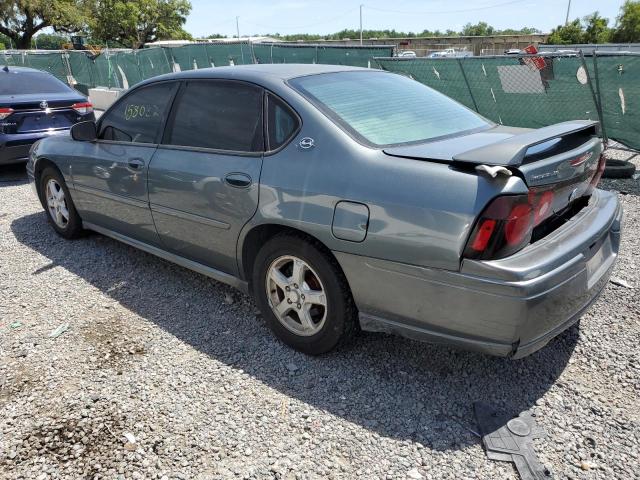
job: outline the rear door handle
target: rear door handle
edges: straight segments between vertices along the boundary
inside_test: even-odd
[[[250,176],[246,174],[242,173],[230,173],[225,176],[224,181],[232,187],[241,188],[245,188],[251,186],[252,180]]]
[[[138,158],[132,158],[128,160],[128,167],[134,170],[140,170],[145,164],[145,163],[142,159]]]

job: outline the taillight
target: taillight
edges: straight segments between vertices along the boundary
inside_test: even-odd
[[[530,203],[528,195],[511,195],[496,197],[484,211],[473,230],[464,252],[464,257],[475,259],[496,259],[505,257],[519,250],[529,243],[534,225],[534,209]]]
[[[15,111],[11,108],[0,107],[0,120],[2,120],[6,118],[12,114]]]
[[[84,115],[92,112],[93,111],[93,107],[91,103],[89,102],[84,102],[80,103],[76,103],[72,105],[72,108],[77,112],[82,115]]]

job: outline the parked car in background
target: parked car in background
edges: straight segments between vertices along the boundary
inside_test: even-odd
[[[438,58],[459,57],[466,57],[473,56],[473,53],[467,50],[463,49],[448,48],[440,51],[432,52],[429,56],[429,58]]]
[[[397,56],[399,57],[410,58],[414,58],[417,56],[415,51],[407,50],[403,50],[405,51],[400,51]]]
[[[578,319],[605,287],[619,248],[622,212],[616,195],[596,189],[604,166],[597,122],[573,121],[533,130],[496,125],[451,99],[408,77],[382,71],[341,66],[280,64],[224,67],[169,74],[145,81],[125,93],[97,122],[81,122],[72,128],[70,137],[47,138],[35,144],[26,170],[55,232],[72,239],[88,228],[252,293],[274,333],[287,344],[310,355],[329,351],[361,329],[395,333],[416,339],[441,342],[496,355],[522,357],[540,348]]]
[[[0,165],[27,161],[29,149],[33,143],[42,138],[54,135],[68,135],[70,129],[73,124],[81,121],[94,120],[93,108],[86,97],[66,85],[51,74],[30,68],[6,66],[0,69]]]

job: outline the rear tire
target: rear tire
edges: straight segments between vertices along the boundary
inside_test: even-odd
[[[357,311],[346,279],[335,259],[319,244],[300,235],[280,234],[267,241],[258,253],[254,265],[252,283],[253,293],[267,323],[275,335],[287,345],[306,354],[317,355],[325,353],[350,340],[357,330]]]
[[[40,198],[50,224],[59,235],[67,239],[74,239],[80,237],[84,232],[82,225],[82,221],[74,205],[64,179],[59,171],[52,167],[46,167],[40,175],[39,180]]]
[[[605,169],[603,173],[603,178],[630,178],[635,172],[636,168],[634,164],[630,162],[621,160],[611,159],[607,159],[605,166]]]

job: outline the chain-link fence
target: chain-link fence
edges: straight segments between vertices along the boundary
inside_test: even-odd
[[[606,54],[597,52],[585,57],[581,54],[546,54],[542,56],[523,55],[430,59],[376,58],[377,62],[383,69],[407,75],[451,97],[495,122],[511,126],[536,128],[564,121],[578,119],[600,120],[604,136],[617,140],[633,148],[640,149],[640,54]]]
[[[89,88],[97,87],[118,88],[128,88],[145,79],[165,73],[222,66],[261,63],[308,63],[335,64],[367,67],[378,66],[373,59],[380,56],[392,56],[393,46],[328,46],[324,45],[256,44],[244,42],[219,44],[213,43],[190,44],[177,47],[159,47],[137,50],[105,50],[95,57],[79,51],[8,51],[0,52],[0,65],[25,66],[47,71],[86,94]]]

